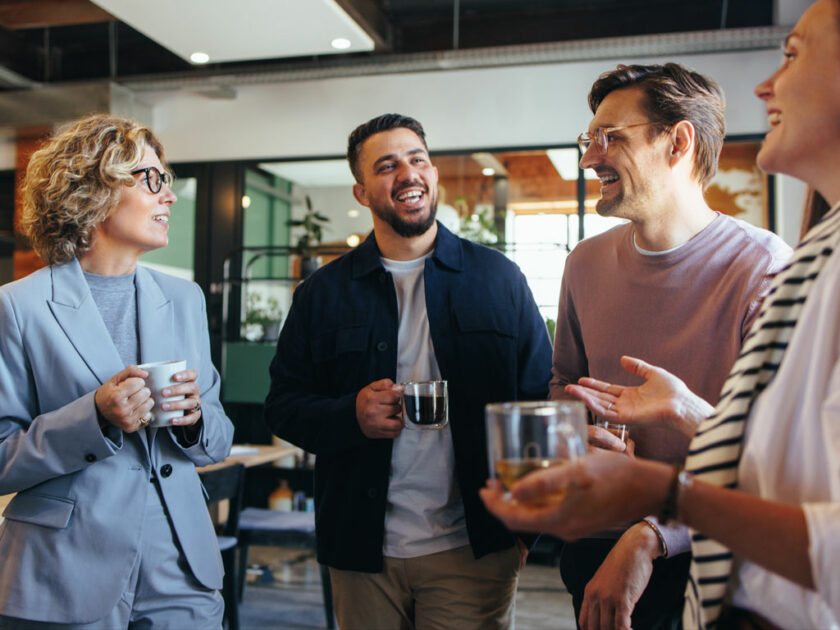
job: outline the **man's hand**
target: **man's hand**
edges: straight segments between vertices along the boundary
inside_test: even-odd
[[[626,453],[632,457],[634,454],[635,443],[630,438],[625,442],[605,428],[594,425],[587,425],[587,436],[590,449],[596,449],[607,450]]]
[[[714,410],[711,405],[690,391],[683,381],[665,370],[635,358],[624,356],[620,358],[622,368],[646,381],[641,385],[633,387],[616,385],[588,377],[581,378],[578,384],[568,384],[564,390],[582,400],[595,415],[606,419],[639,426],[650,425],[669,426],[692,438],[697,426]]]
[[[579,620],[580,627],[584,630],[607,628],[614,628],[618,630],[630,630],[632,612],[648,584],[653,568],[653,559],[662,553],[658,538],[649,525],[642,522],[636,524],[625,532],[610,552],[585,589]]]
[[[401,387],[389,379],[381,379],[370,384],[360,391],[356,399],[356,416],[362,432],[366,437],[374,439],[381,438],[395,438],[399,436],[403,427],[401,416]]]

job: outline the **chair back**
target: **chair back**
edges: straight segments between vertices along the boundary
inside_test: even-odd
[[[238,463],[212,470],[201,472],[200,477],[206,491],[208,504],[216,503],[227,499],[229,503],[227,518],[224,523],[221,534],[224,536],[237,537],[239,529],[239,523],[244,485],[245,468],[243,464]]]

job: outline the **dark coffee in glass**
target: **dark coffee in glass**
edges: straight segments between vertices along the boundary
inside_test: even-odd
[[[439,380],[437,381],[411,382],[403,383],[403,398],[404,422],[405,427],[411,429],[441,429],[448,423],[448,406],[447,385],[446,381]]]

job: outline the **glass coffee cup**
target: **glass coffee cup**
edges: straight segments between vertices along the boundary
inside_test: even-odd
[[[448,392],[446,380],[431,380],[427,381],[410,381],[401,384],[403,390],[402,397],[404,423],[405,429],[433,430],[441,430],[448,422]]]
[[[485,409],[488,455],[490,475],[500,479],[506,490],[510,489],[517,480],[534,471],[567,464],[584,455],[586,451],[587,436],[586,407],[580,401],[532,401],[488,404]],[[533,504],[543,506],[561,502],[566,492],[561,491],[544,496]],[[505,498],[512,501],[511,494],[507,491]]]

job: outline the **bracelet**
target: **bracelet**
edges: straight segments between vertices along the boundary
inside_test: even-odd
[[[668,557],[668,551],[666,542],[662,534],[656,525],[652,521],[647,518],[640,520],[640,522],[646,525],[651,529],[652,529],[658,539],[661,553],[661,557]]]
[[[666,498],[662,506],[658,519],[660,523],[665,524],[675,518],[677,514],[677,505],[680,486],[680,478],[683,468],[681,465],[674,465],[672,468],[672,473],[668,488]]]

